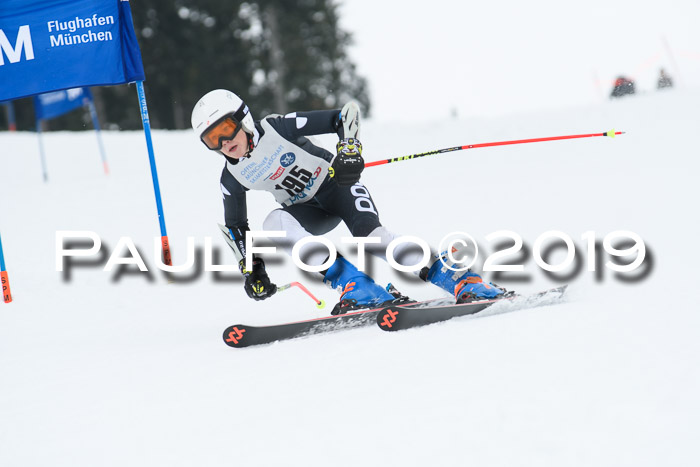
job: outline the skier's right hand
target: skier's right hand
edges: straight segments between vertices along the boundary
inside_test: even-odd
[[[245,277],[244,289],[249,297],[255,300],[264,300],[274,295],[277,291],[277,286],[271,282],[265,270],[265,266],[263,261],[260,257],[253,260],[253,267],[252,271],[246,271],[244,267],[244,262],[241,266],[241,269]]]

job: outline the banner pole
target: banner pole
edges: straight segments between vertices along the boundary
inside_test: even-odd
[[[93,101],[87,98],[88,106],[89,110],[98,141],[98,145],[105,175],[109,175],[109,169],[103,144],[101,136],[101,129],[99,123],[98,117],[95,106]]]
[[[48,182],[48,178],[47,171],[44,148],[42,130],[42,120],[37,118],[36,123],[36,129],[38,138],[40,153],[40,159],[43,177],[43,182]]]
[[[139,104],[141,111],[141,117],[146,139],[153,183],[161,232],[161,237],[163,256],[163,262],[165,265],[172,266],[172,262],[169,243],[166,228],[159,185],[151,134],[150,120],[149,119],[146,99],[142,81],[136,81],[137,92],[139,100]]]
[[[5,265],[3,253],[1,235],[0,238],[0,284],[1,286],[3,299],[5,303],[11,303],[12,299],[9,281]]]

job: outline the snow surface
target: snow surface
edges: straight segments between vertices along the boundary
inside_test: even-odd
[[[519,233],[530,249],[538,236],[551,229],[566,232],[583,248],[582,233],[593,230],[599,239],[613,230],[632,230],[643,238],[651,254],[644,279],[626,283],[604,268],[601,281],[584,267],[572,276],[569,299],[565,304],[486,317],[467,318],[390,335],[374,327],[245,349],[229,349],[220,339],[224,327],[236,323],[263,324],[321,316],[310,300],[294,288],[260,304],[246,298],[237,273],[198,273],[185,282],[169,283],[157,268],[152,244],[159,231],[143,132],[108,132],[103,135],[112,174],[104,176],[93,132],[44,134],[50,183],[42,183],[35,133],[0,134],[1,231],[14,302],[0,305],[0,465],[7,466],[454,465],[623,466],[698,465],[697,434],[700,410],[698,317],[696,299],[699,225],[697,214],[699,93],[675,90],[641,95],[592,107],[497,118],[380,125],[365,121],[363,141],[367,161],[464,144],[622,129],[627,135],[462,151],[367,169],[363,177],[388,228],[436,243],[447,233],[463,229],[488,248],[484,235],[503,228]],[[222,161],[202,148],[190,132],[155,131],[154,142],[167,223],[175,265],[185,262],[188,235],[200,249],[209,236],[222,261],[233,262],[215,224],[223,219],[218,182]],[[120,237],[132,237],[152,274],[104,272],[99,264],[72,268],[69,280],[56,269],[56,231],[97,231],[111,255]],[[300,280],[331,306],[338,294],[298,270],[282,255],[268,259],[269,275],[279,284]],[[369,262],[380,283],[392,282],[417,300],[441,295],[437,288],[400,276],[379,260]],[[506,287],[527,292],[558,285],[528,259],[525,264],[530,281],[501,281]],[[269,193],[249,193],[249,214],[253,229],[275,205]],[[348,232],[340,227],[327,236],[336,242]]]

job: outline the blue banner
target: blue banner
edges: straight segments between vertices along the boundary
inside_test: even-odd
[[[135,34],[128,0],[0,0],[0,101],[14,99],[52,91],[86,86],[111,85],[145,80],[141,56]]]
[[[34,104],[36,120],[51,119],[59,116],[83,106],[92,101],[92,94],[88,88],[73,88],[71,89],[51,92],[38,95],[34,97]]]

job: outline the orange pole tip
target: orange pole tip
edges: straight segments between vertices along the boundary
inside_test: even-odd
[[[172,266],[172,262],[170,248],[168,238],[167,236],[162,236],[161,239],[162,243],[163,259],[163,264],[167,265],[168,266]]]
[[[9,281],[7,271],[0,271],[0,282],[2,286],[2,292],[3,298],[5,303],[11,303],[12,299]]]

